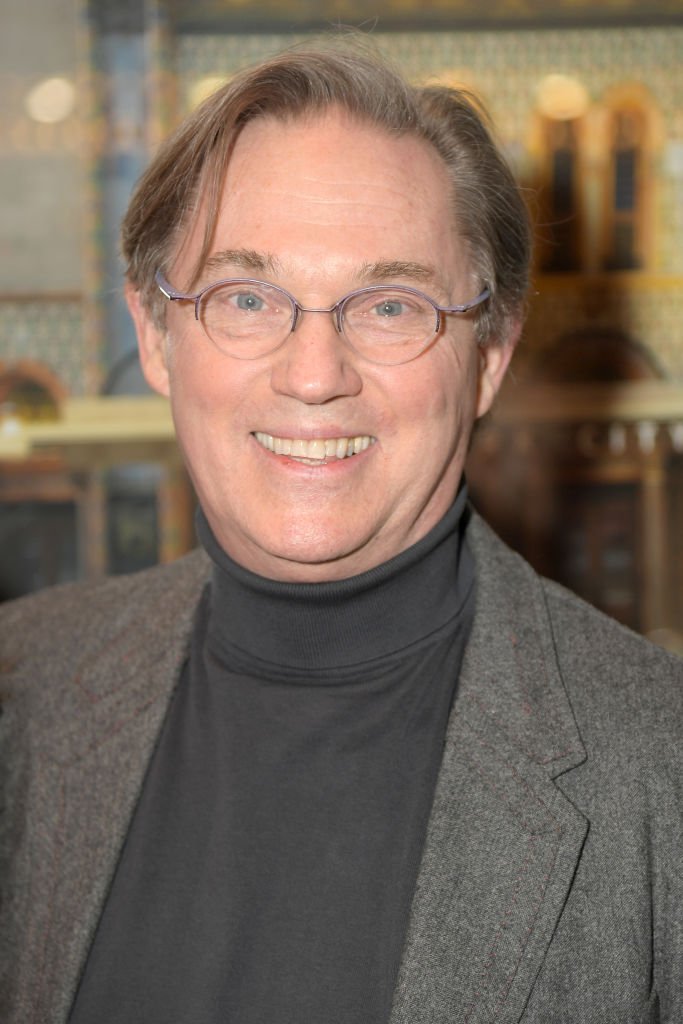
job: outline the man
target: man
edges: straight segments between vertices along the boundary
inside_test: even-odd
[[[529,261],[529,230],[518,192],[475,107],[459,92],[414,89],[362,49],[296,49],[239,76],[190,117],[157,156],[139,186],[123,225],[128,297],[147,381],[170,399],[178,435],[198,497],[202,553],[138,576],[40,594],[5,609],[3,745],[8,762],[3,854],[8,887],[4,932],[4,1022],[404,1022],[670,1022],[683,1020],[681,665],[536,574],[497,540],[466,504],[463,466],[473,423],[490,408],[519,335]]]

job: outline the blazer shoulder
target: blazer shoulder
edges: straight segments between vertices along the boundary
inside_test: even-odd
[[[614,728],[620,726],[637,730],[641,737],[659,738],[672,732],[683,742],[683,659],[667,651],[609,617],[557,584],[547,580],[542,580],[553,636],[553,641],[561,673],[576,714],[593,723],[608,719]]]
[[[0,605],[0,673],[10,672],[20,664],[54,657],[55,650],[87,646],[90,642],[106,644],[108,637],[118,634],[129,624],[146,622],[155,630],[174,630],[188,608],[193,611],[209,573],[209,561],[203,551],[197,550],[172,563],[130,574],[93,581],[61,584]]]
[[[629,742],[647,742],[649,737],[676,736],[683,740],[683,660],[617,622],[562,586],[537,574],[523,558],[506,546],[478,515],[474,514],[468,532],[477,567],[477,577],[490,620],[493,604],[494,620],[500,628],[502,618],[531,628],[549,661],[556,667],[582,734],[600,734],[601,729],[630,731]]]

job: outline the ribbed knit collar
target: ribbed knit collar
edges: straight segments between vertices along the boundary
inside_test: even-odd
[[[359,575],[338,581],[308,584],[275,581],[255,575],[233,561],[218,544],[200,508],[197,518],[198,537],[213,562],[209,611],[208,639],[215,654],[228,660],[235,654],[261,665],[269,664],[306,672],[357,665],[401,651],[433,634],[458,614],[471,591],[474,573],[472,559],[462,541],[467,514],[465,484],[447,514],[424,538],[389,561]]]

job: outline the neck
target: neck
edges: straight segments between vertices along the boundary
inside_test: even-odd
[[[352,665],[401,650],[421,641],[457,615],[471,588],[473,577],[472,561],[461,539],[467,518],[466,491],[464,485],[447,514],[423,539],[390,560],[362,574],[341,580],[316,583],[293,583],[270,580],[257,575],[237,564],[219,547],[201,510],[198,516],[198,534],[213,562],[210,636],[221,657],[247,656],[263,663],[311,671]]]

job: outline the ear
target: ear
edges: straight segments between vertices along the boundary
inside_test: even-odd
[[[141,300],[140,293],[129,281],[125,284],[125,298],[136,329],[141,366],[146,380],[152,389],[168,397],[170,392],[170,387],[166,346],[166,335],[156,327]]]
[[[480,368],[479,373],[476,418],[480,418],[488,412],[501,385],[520,336],[523,322],[520,320],[508,325],[507,337],[502,340],[493,340],[479,347]]]

